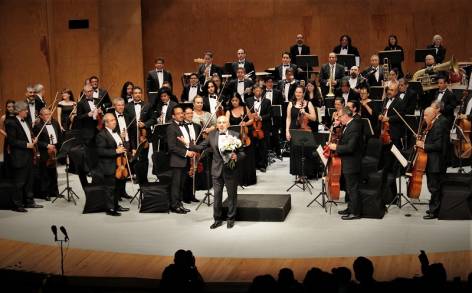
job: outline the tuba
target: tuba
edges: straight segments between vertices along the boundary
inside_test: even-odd
[[[452,83],[457,82],[457,78],[461,78],[461,73],[458,65],[453,55],[451,60],[447,62],[439,64],[417,71],[412,77],[412,81],[416,81],[420,82],[424,91],[438,88],[437,78],[440,71],[448,71],[450,80]]]

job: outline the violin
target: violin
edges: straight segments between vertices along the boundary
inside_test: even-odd
[[[49,167],[54,167],[56,166],[57,158],[56,159],[57,153],[57,149],[55,147],[52,150],[48,149],[48,159],[46,162],[46,166]],[[53,135],[50,135],[49,140],[50,138],[50,144],[53,144]]]
[[[139,142],[140,146],[142,144],[144,149],[148,149],[149,148],[149,144],[147,138],[147,132],[146,128],[139,128]]]
[[[301,130],[307,131],[311,131],[311,127],[308,125],[309,121],[309,119],[305,112],[303,112],[302,114],[301,109],[305,108],[302,106],[305,106],[304,103],[303,103],[298,114],[297,121],[298,128]]]
[[[240,138],[244,146],[249,146],[251,144],[251,140],[249,136],[249,130],[247,126],[241,126],[240,133]]]
[[[327,188],[326,192],[329,199],[332,200],[339,200],[341,187],[340,188],[341,168],[341,158],[335,153],[331,152],[328,145],[329,143],[333,143],[338,144],[342,134],[342,127],[338,127],[334,128],[332,125],[330,132],[330,136],[328,140],[328,144],[324,146],[323,151],[324,156],[329,159],[327,167],[327,174],[325,178]]]
[[[453,139],[454,151],[457,158],[462,159],[466,159],[470,158],[472,153],[471,134],[471,121],[468,120],[465,115],[458,114],[453,124],[453,129],[451,133],[454,131],[457,135],[455,139]],[[463,109],[463,112],[465,112],[464,104],[465,100],[465,97],[462,97],[461,105],[460,109]]]
[[[127,179],[130,174],[129,170],[128,159],[126,153],[125,151],[125,153],[118,155],[116,159],[116,165],[117,167],[115,173],[115,178],[118,179]]]
[[[262,118],[257,115],[253,115],[256,117],[253,117],[253,134],[252,132],[253,137],[259,140],[265,139],[264,138],[264,132],[262,126]]]
[[[381,123],[381,130],[380,137],[382,144],[386,145],[391,143],[390,128],[389,122],[387,121]],[[383,113],[382,117],[385,117],[388,110],[389,109],[385,109],[384,114]]]

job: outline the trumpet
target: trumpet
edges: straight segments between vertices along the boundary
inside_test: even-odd
[[[333,80],[332,72],[330,69],[330,75],[328,80],[329,86],[329,91],[327,95],[325,96],[330,97],[334,97],[333,88],[332,84]]]
[[[388,58],[384,58],[383,69],[383,79],[384,83],[388,81],[389,79],[389,73],[390,71],[389,66],[389,62]]]

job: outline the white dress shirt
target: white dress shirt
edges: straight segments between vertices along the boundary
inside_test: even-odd
[[[57,139],[57,135],[55,130],[52,124],[46,124],[46,129],[48,136],[48,143],[51,144],[56,145],[58,143]],[[51,140],[52,138],[52,142]]]
[[[93,100],[89,100],[87,101],[89,105],[91,111],[95,111],[96,109],[96,108],[95,104]],[[94,121],[95,120],[97,119],[97,115],[94,113],[92,117]]]
[[[132,102],[134,103],[134,108],[136,117],[136,121],[140,122],[141,112],[142,107],[141,103],[136,103]]]
[[[350,87],[351,89],[355,89],[357,85],[358,78],[357,77],[355,78],[350,78],[349,81]]]
[[[270,89],[266,90],[265,94],[265,98],[268,99],[271,103],[272,105],[273,97],[273,91],[272,89],[268,90]]]
[[[445,90],[441,91],[441,89],[438,94],[437,101],[437,102],[441,102],[444,94],[445,92]]]
[[[195,97],[198,93],[198,86],[191,86],[189,87],[189,91],[188,98],[189,102],[193,102],[193,101]]]
[[[343,48],[342,46],[339,54],[342,55],[347,55],[348,53],[348,47]]]
[[[19,120],[19,121],[24,131],[25,132],[29,143],[32,143],[32,137],[30,129],[26,121],[18,116],[15,117]]]
[[[115,111],[115,115],[116,115],[119,128],[119,132],[121,135],[121,133],[124,129],[125,135],[125,141],[129,141],[128,133],[127,128],[126,122],[123,114],[121,114]]]
[[[238,80],[237,83],[238,81],[237,87],[237,91],[241,96],[242,98],[244,95],[244,80]]]
[[[259,99],[259,100],[255,98],[254,99],[254,112],[257,112],[260,117],[260,113],[262,101],[262,97],[260,98]]]
[[[216,112],[217,101],[216,94],[213,99],[210,95],[209,97],[210,111],[212,114]]]
[[[286,73],[285,71],[290,68],[290,65],[288,64],[286,65],[282,65],[282,80],[285,80],[286,78],[285,73]]]
[[[159,85],[159,89],[161,88],[164,80],[163,74],[163,70],[156,70],[157,75],[159,84],[158,87]]]
[[[405,93],[400,93],[400,95],[399,96],[401,100],[403,100],[405,96]]]
[[[472,106],[472,97],[471,100],[470,98],[466,107],[465,114],[467,115],[471,115],[472,113],[471,114]]]
[[[123,143],[119,134],[115,132],[109,128],[107,127],[105,127],[107,130],[112,136],[115,141],[117,147],[123,145]]]
[[[35,103],[32,104],[28,103],[29,115],[30,113],[31,120],[34,125],[34,122],[36,118],[36,112]]]
[[[376,70],[374,74],[375,78],[378,83],[379,79],[379,75],[380,73],[378,65],[377,67],[372,68]]]
[[[93,97],[94,99],[98,99],[99,97],[99,89],[97,89],[93,91]]]
[[[297,45],[298,53],[300,56],[302,53],[302,47],[300,44],[298,47]]]

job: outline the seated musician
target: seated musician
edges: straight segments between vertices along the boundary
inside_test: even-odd
[[[438,89],[435,93],[433,99],[441,104],[441,112],[444,116],[444,117],[448,119],[449,130],[452,128],[455,117],[454,116],[454,112],[459,103],[456,97],[452,92],[452,91],[448,89],[448,79],[445,75],[441,75],[437,78],[438,84]]]
[[[358,93],[359,93],[359,89],[364,85],[364,79],[359,73],[359,67],[357,66],[352,66],[350,70],[349,79],[349,84],[351,89]]]
[[[47,108],[42,108],[40,112],[40,122],[34,126],[33,131],[34,135],[38,138],[38,149],[40,154],[39,167],[38,165],[40,180],[40,196],[45,198],[46,200],[50,200],[50,197],[56,197],[59,195],[58,184],[58,177],[56,160],[55,158],[60,148],[61,140],[62,142],[60,127],[57,121],[51,118],[51,111]]]
[[[125,101],[121,98],[117,98],[113,100],[113,104],[115,111],[112,113],[117,121],[116,125],[115,132],[119,134],[122,140],[123,144],[127,151],[131,153],[132,146],[128,129],[129,129],[130,120],[128,114],[124,112],[125,106]],[[131,199],[132,197],[126,193],[126,184],[127,178],[120,179],[116,179],[116,183],[115,187],[118,198],[119,196],[119,202],[123,198],[127,199]]]
[[[352,89],[350,87],[349,80],[346,79],[342,79],[340,89],[335,90],[335,96],[339,97],[343,97],[345,104],[350,100],[354,100],[359,101],[360,97],[358,93]]]
[[[429,204],[429,209],[423,219],[434,219],[438,217],[441,199],[441,187],[440,183],[442,178],[446,172],[446,163],[448,135],[449,133],[445,123],[438,121],[436,112],[433,108],[429,107],[424,110],[424,119],[427,125],[426,131],[426,136],[425,140],[417,140],[416,147],[422,148],[427,154],[427,162],[426,169],[427,185],[428,189],[431,194],[431,198]]]

